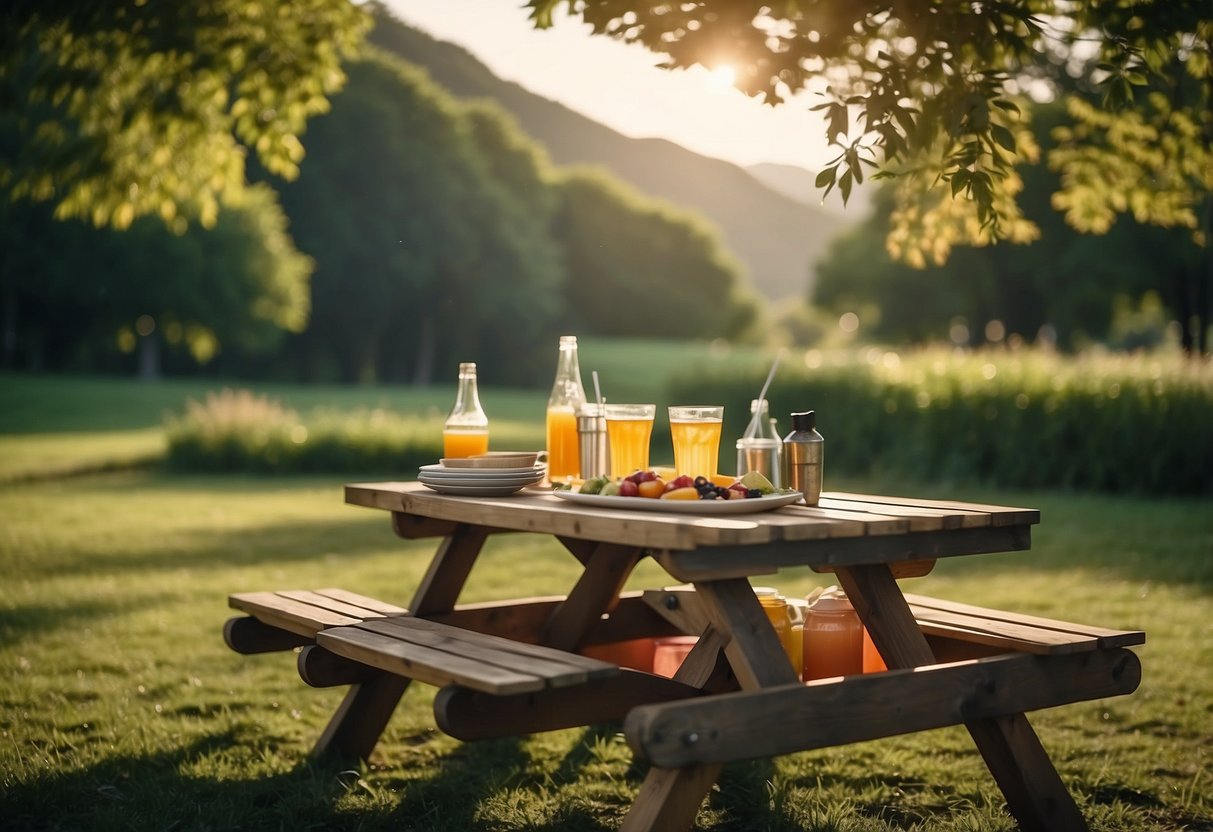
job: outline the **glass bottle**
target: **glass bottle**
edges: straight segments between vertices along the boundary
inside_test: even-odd
[[[754,587],[754,591],[764,612],[768,618],[793,668],[799,677],[801,670],[802,647],[793,636],[793,613],[785,597],[772,587]]]
[[[555,379],[549,399],[546,414],[546,440],[548,455],[548,475],[551,482],[566,481],[579,476],[580,472],[576,414],[585,405],[586,399],[579,368],[577,336],[561,336],[559,342],[559,354]]]
[[[783,487],[782,466],[782,454],[783,444],[779,437],[774,419],[769,416],[768,402],[765,398],[752,400],[750,408],[751,418],[744,435],[736,442],[737,456],[737,476],[739,477],[752,470],[758,471],[768,478],[776,489]]]
[[[489,438],[488,418],[479,402],[476,363],[460,363],[458,385],[455,403],[445,423],[443,432],[444,448],[444,458],[458,458],[474,456],[488,452]]]

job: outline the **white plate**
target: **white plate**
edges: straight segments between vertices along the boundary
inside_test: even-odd
[[[546,465],[510,468],[477,469],[469,468],[450,468],[437,463],[420,466],[420,472],[440,476],[452,476],[478,478],[495,478],[503,476],[524,475],[542,475],[546,470]]]
[[[530,476],[518,478],[476,479],[469,478],[435,477],[424,474],[418,476],[418,481],[428,486],[475,487],[486,487],[501,488],[506,487],[519,488],[537,484],[542,481],[541,477]]]
[[[540,481],[544,476],[544,471],[532,471],[524,473],[508,474],[489,474],[467,471],[427,471],[423,470],[418,472],[418,478],[427,478],[433,480],[460,480],[483,483],[496,482],[521,482]]]
[[[665,500],[649,498],[591,495],[568,491],[552,491],[553,496],[575,503],[606,508],[702,515],[747,514],[771,510],[802,501],[804,496],[798,491],[773,494],[755,498],[727,500]]]
[[[446,483],[429,483],[422,481],[424,486],[442,494],[467,496],[511,496],[523,490],[527,485],[488,486],[484,485],[470,486],[459,486]]]

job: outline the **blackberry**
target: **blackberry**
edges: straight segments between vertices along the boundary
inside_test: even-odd
[[[762,492],[758,489],[752,488],[746,490],[746,498],[758,498],[762,496]]]

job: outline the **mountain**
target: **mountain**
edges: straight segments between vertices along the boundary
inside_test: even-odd
[[[766,187],[808,206],[819,206],[823,209],[842,218],[848,224],[862,221],[869,211],[872,187],[869,182],[855,188],[845,207],[836,188],[832,191],[826,200],[822,202],[822,190],[815,186],[816,173],[798,166],[773,163],[762,163],[746,167],[747,171]]]
[[[717,225],[728,248],[747,270],[751,286],[769,300],[804,297],[812,283],[813,267],[834,235],[851,223],[832,213],[777,192],[737,165],[699,155],[665,139],[631,139],[558,103],[529,92],[520,85],[500,79],[466,50],[380,14],[370,40],[380,47],[426,69],[435,81],[460,98],[491,98],[515,117],[524,131],[545,146],[556,164],[597,164],[646,193],[697,212]]]

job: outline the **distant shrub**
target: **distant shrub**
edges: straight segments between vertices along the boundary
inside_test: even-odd
[[[429,419],[405,418],[380,408],[343,412],[318,411],[305,422],[295,413],[272,399],[246,391],[224,390],[218,393],[207,393],[203,401],[188,400],[183,415],[169,417],[167,463],[176,469],[208,472],[343,473],[415,472],[419,465],[435,462],[442,454],[441,423]]]
[[[969,480],[1005,486],[1085,489],[1156,494],[1192,494],[1213,492],[1213,364],[1176,357],[1088,355],[1074,359],[1036,350],[961,352],[933,349],[902,354],[873,347],[855,352],[823,353],[811,350],[784,362],[768,396],[783,434],[790,430],[788,413],[813,408],[826,441],[826,470],[861,476],[893,476],[926,481]],[[751,401],[762,384],[761,374],[734,369],[681,376],[671,383],[670,401],[715,401],[727,405],[722,457],[728,460],[733,440],[743,432]]]

